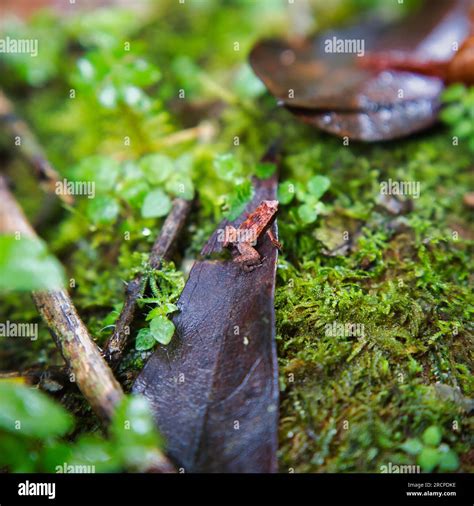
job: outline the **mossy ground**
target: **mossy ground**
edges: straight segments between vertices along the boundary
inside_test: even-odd
[[[106,14],[61,24],[47,17],[32,23],[40,37],[55,37],[45,75],[25,72],[24,64],[8,63],[10,71],[3,84],[42,142],[61,175],[71,177],[82,159],[98,154],[118,163],[115,188],[98,187],[98,195],[118,203],[118,214],[112,219],[97,212],[87,198],[79,199],[74,209],[64,210],[56,203],[48,212],[34,179],[7,147],[7,172],[15,183],[15,193],[50,248],[65,266],[75,304],[99,345],[105,341],[123,298],[123,285],[142,264],[163,221],[140,216],[141,180],[133,175],[144,155],[161,150],[191,182],[200,197],[174,262],[184,272],[222,216],[222,204],[234,190],[235,182],[245,181],[268,146],[278,140],[281,146],[280,180],[297,187],[296,199],[282,207],[278,225],[283,246],[277,276],[276,315],[281,387],[280,436],[280,471],[380,472],[382,464],[416,464],[419,458],[405,442],[422,438],[427,428],[435,426],[442,432],[442,452],[453,450],[460,460],[455,469],[473,471],[472,428],[465,400],[441,394],[435,383],[447,385],[467,398],[473,398],[472,359],[472,212],[463,203],[463,196],[472,186],[472,155],[464,145],[454,146],[449,132],[441,126],[408,140],[372,145],[348,144],[300,124],[261,89],[244,62],[249,48],[260,36],[285,31],[285,5],[273,10],[268,3],[230,2],[227,10],[210,1],[177,10],[172,2],[163,2],[153,22],[129,26],[106,42],[93,38],[107,24],[123,22],[121,15]],[[85,55],[99,68],[108,64],[120,69],[127,64],[117,50],[125,36],[138,44],[140,57],[157,64],[164,75],[158,85],[142,86],[153,103],[146,112],[136,105],[105,107],[92,85],[78,83],[77,60]],[[39,322],[41,334],[36,342],[1,342],[2,369],[15,369],[34,364],[62,363],[27,294],[2,296],[2,319]],[[317,220],[308,224],[298,218],[296,200],[304,201],[308,181],[316,174],[328,177],[331,185],[324,195]],[[380,183],[389,180],[420,182],[420,197],[404,197],[398,215],[390,212],[380,196]],[[168,135],[205,120],[212,123],[214,134],[211,140],[163,144]],[[235,179],[221,176],[215,168],[215,158],[230,151],[240,164]],[[120,372],[126,386],[142,365],[147,353],[131,351]],[[359,335],[327,335],[327,325],[334,323],[359,325]],[[124,151],[122,136],[135,133],[142,121],[149,126],[140,129],[140,141]],[[346,9],[321,19],[327,23],[353,12],[355,2],[345,2]],[[68,99],[68,90],[73,86],[81,90],[74,102]],[[185,102],[175,99],[180,88],[188,90]],[[240,41],[240,51],[234,51],[234,41]],[[67,50],[71,58],[57,58]],[[139,319],[133,332],[145,324]]]
[[[285,257],[291,261],[281,261],[276,299],[278,338],[282,388],[281,447],[281,468],[299,471],[380,471],[382,464],[416,464],[417,458],[402,450],[405,440],[421,437],[426,428],[434,424],[442,429],[443,440],[461,456],[463,471],[472,470],[472,421],[463,407],[440,396],[435,387],[437,382],[459,388],[467,398],[473,395],[472,352],[472,231],[469,212],[462,203],[472,172],[470,156],[452,145],[448,133],[438,129],[414,139],[381,146],[342,147],[339,141],[322,138],[309,148],[310,138],[304,139],[285,159],[287,170],[294,174],[308,163],[331,179],[331,189],[325,198],[332,210],[312,228],[294,235],[280,218]],[[420,196],[403,216],[394,216],[378,204],[380,183],[389,179],[420,182]],[[342,234],[349,232],[350,250],[343,256],[325,256],[321,243],[313,238],[330,225],[331,236],[341,242]],[[326,325],[335,322],[363,325],[363,335],[326,335]],[[337,228],[332,225],[334,213],[342,216]]]

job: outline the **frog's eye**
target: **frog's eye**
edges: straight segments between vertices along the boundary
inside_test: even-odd
[[[270,201],[266,201],[267,206],[272,210],[274,210],[278,209],[278,204],[279,204],[277,200],[272,200]]]

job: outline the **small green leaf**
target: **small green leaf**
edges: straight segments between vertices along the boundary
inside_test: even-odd
[[[177,174],[166,183],[166,190],[176,197],[182,198],[186,200],[192,200],[194,196],[194,186],[192,181],[189,177]]]
[[[171,201],[167,195],[160,189],[158,189],[148,193],[143,203],[141,213],[143,218],[150,218],[161,217],[167,215],[171,209],[172,205]]]
[[[443,92],[441,96],[443,102],[451,102],[458,101],[462,99],[466,93],[466,88],[463,84],[454,84],[446,88]]]
[[[178,307],[174,304],[170,303],[163,303],[150,311],[146,317],[146,321],[152,320],[156,317],[161,316],[166,316],[166,315],[177,311]]]
[[[269,162],[261,162],[256,165],[255,170],[255,174],[258,178],[263,180],[266,179],[270,178],[274,173],[276,169],[276,164]]]
[[[442,472],[447,472],[456,471],[459,466],[459,461],[458,457],[454,451],[449,450],[446,452],[442,452],[439,461],[439,470]]]
[[[304,224],[310,224],[316,221],[317,217],[317,213],[314,207],[306,204],[304,204],[298,207],[298,215],[301,220]]]
[[[165,316],[166,314],[164,309],[162,306],[158,306],[149,311],[149,312],[147,315],[145,320],[148,321],[149,321],[159,316]]]
[[[440,428],[437,426],[429,426],[424,432],[422,438],[424,443],[431,446],[436,447],[440,444],[442,438],[442,434]]]
[[[441,119],[445,122],[449,124],[454,124],[463,119],[465,110],[462,104],[455,103],[448,106],[441,110],[440,115]]]
[[[437,449],[429,447],[424,447],[418,457],[417,462],[420,466],[424,472],[430,472],[438,465],[440,458],[441,454]]]
[[[151,154],[143,157],[139,162],[139,166],[147,180],[152,184],[158,184],[165,181],[173,174],[174,168],[173,161],[167,156],[159,154]]]
[[[141,209],[143,203],[146,196],[150,190],[150,185],[144,179],[136,181],[126,181],[120,193],[121,198],[128,202],[132,206],[137,209]]]
[[[234,194],[230,196],[229,201],[229,210],[226,215],[227,219],[232,220],[236,219],[239,215],[243,213],[247,205],[250,201],[253,194],[253,190],[250,181],[246,181],[241,184],[236,186],[235,189]]]
[[[57,289],[64,285],[64,272],[62,266],[53,256],[49,255],[45,245],[40,239],[22,238],[18,241],[14,236],[6,235],[0,235],[0,290],[22,290]]]
[[[416,438],[412,438],[414,439],[409,439],[404,442],[401,446],[401,450],[402,449],[407,453],[411,455],[417,455],[422,451],[423,447],[423,446],[420,440]]]
[[[91,200],[87,207],[87,215],[95,225],[102,225],[111,224],[115,222],[120,211],[120,207],[118,201],[114,198],[106,195],[102,195],[95,198],[96,199]]]
[[[216,171],[218,176],[222,179],[229,181],[233,181],[240,174],[242,170],[242,166],[239,160],[231,153],[226,153],[228,154],[218,155],[214,160],[214,167]]]
[[[466,139],[470,137],[474,132],[474,125],[472,120],[473,119],[467,118],[462,120],[457,124],[455,125],[454,132],[458,137],[462,139]]]
[[[93,182],[95,186],[94,190],[96,194],[106,192],[111,190],[115,187],[120,171],[120,163],[110,157],[99,155],[94,155],[85,158],[71,170],[71,178],[79,182]]]
[[[308,183],[308,190],[312,195],[318,199],[320,199],[328,189],[330,186],[330,181],[327,177],[318,175],[310,179]]]
[[[169,314],[178,311],[179,309],[177,305],[170,303],[164,303],[163,306],[166,313],[167,314]]]
[[[278,189],[278,200],[280,204],[284,205],[288,204],[292,201],[295,196],[296,192],[294,183],[288,180],[283,182],[279,184]]]
[[[175,327],[173,323],[164,316],[159,316],[152,319],[150,323],[150,330],[153,337],[160,343],[164,345],[168,345],[171,340],[175,331]]]
[[[156,340],[148,327],[140,329],[137,335],[136,340],[135,346],[136,350],[141,351],[145,351],[151,349],[156,344]]]
[[[128,83],[141,88],[147,87],[159,81],[161,77],[161,71],[155,66],[143,59],[136,59],[122,66],[121,69],[121,81]]]
[[[0,428],[17,435],[41,438],[64,435],[73,427],[73,421],[71,415],[60,405],[55,402],[42,392],[32,388],[6,381],[2,381],[0,385]]]

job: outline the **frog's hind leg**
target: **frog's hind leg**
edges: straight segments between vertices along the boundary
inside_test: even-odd
[[[243,269],[248,272],[252,270],[261,263],[261,259],[259,253],[252,246],[247,243],[238,243],[237,248],[240,254],[234,258],[234,262],[240,263]]]

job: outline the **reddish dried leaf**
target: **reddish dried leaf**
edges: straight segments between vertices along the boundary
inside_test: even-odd
[[[304,121],[336,135],[349,137],[357,140],[374,141],[398,138],[420,130],[436,123],[439,106],[439,97],[444,85],[441,79],[402,71],[386,70],[382,72],[362,66],[360,57],[354,54],[325,52],[325,42],[332,38],[348,40],[352,39],[364,41],[364,52],[377,51],[411,51],[418,59],[435,60],[451,58],[453,41],[461,44],[469,32],[468,9],[472,4],[470,0],[458,0],[452,3],[441,0],[432,0],[410,18],[392,27],[371,24],[330,32],[311,40],[298,41],[269,40],[258,43],[250,53],[250,63],[257,74],[276,98]]]

